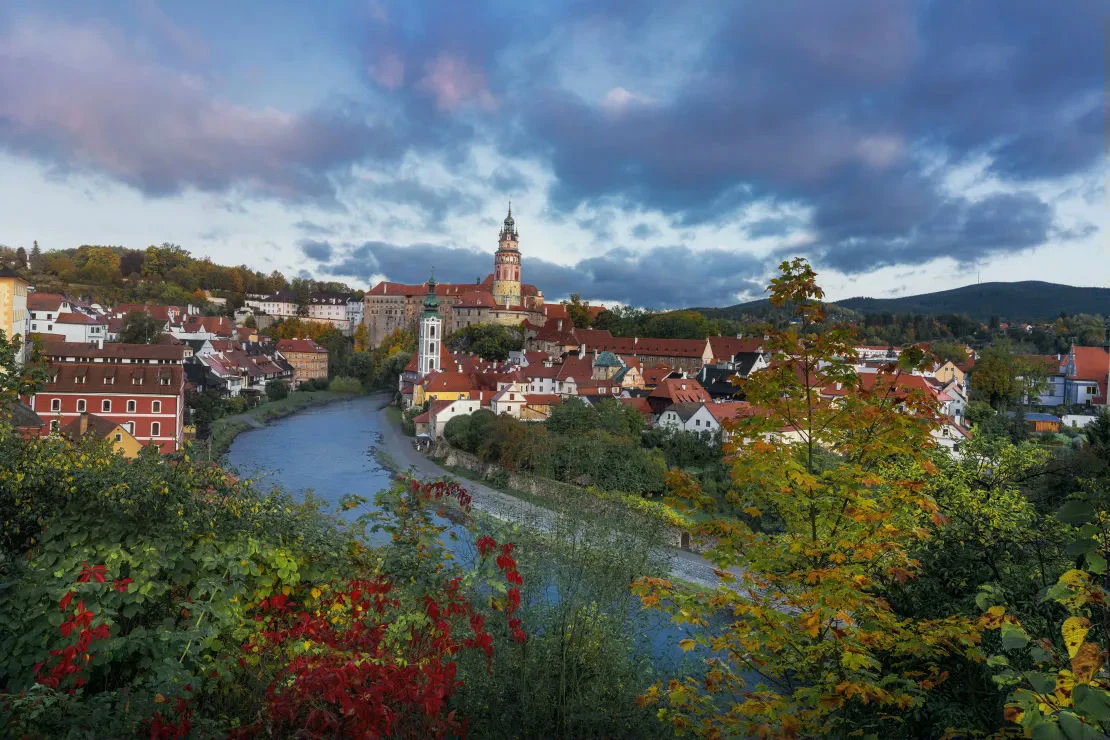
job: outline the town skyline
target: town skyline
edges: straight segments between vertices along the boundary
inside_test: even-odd
[[[108,243],[134,248],[167,241],[217,261],[369,287],[382,279],[416,283],[431,264],[452,281],[484,275],[507,201],[512,196],[530,280],[553,296],[576,292],[589,300],[665,308],[731,304],[758,297],[782,257],[807,256],[822,273],[829,299],[900,296],[982,282],[1032,280],[1106,287],[1110,276],[1101,116],[1097,7],[1083,1],[1043,16],[1035,5],[978,4],[944,20],[940,9],[907,3],[843,3],[817,14],[792,6],[624,7],[561,10],[370,3],[258,10],[247,2],[232,10],[206,3],[184,6],[92,3],[63,16],[23,4],[0,10],[0,173],[5,245],[51,249]]]

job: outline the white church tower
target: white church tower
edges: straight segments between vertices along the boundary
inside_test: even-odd
[[[438,310],[438,300],[435,293],[436,283],[433,277],[428,280],[428,292],[423,302],[424,308],[420,323],[418,342],[418,372],[421,377],[442,369],[440,360],[441,346],[443,339],[442,319]]]

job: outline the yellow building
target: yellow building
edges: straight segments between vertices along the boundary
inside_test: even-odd
[[[75,440],[85,436],[91,435],[97,438],[109,440],[112,444],[114,451],[129,459],[135,459],[139,455],[143,445],[121,425],[108,419],[94,414],[83,413],[68,422],[60,426],[60,433]]]
[[[965,373],[956,366],[950,359],[938,367],[935,371],[935,378],[945,384],[954,380],[963,387],[965,380]]]
[[[283,339],[278,342],[277,349],[294,369],[293,385],[299,385],[305,381],[319,378],[328,379],[328,350],[310,339]]]
[[[6,266],[0,264],[0,328],[8,339],[17,334],[26,339],[28,320],[27,303],[28,289],[31,284],[17,272]]]

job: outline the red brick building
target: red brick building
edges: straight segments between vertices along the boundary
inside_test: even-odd
[[[28,400],[31,409],[55,432],[83,413],[95,414],[122,426],[143,445],[157,445],[164,454],[178,450],[182,443],[184,400],[184,374],[181,365],[86,363],[50,363],[46,382],[40,392]]]

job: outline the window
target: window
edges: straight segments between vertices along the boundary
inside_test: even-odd
[[[170,379],[167,377],[163,377],[159,379],[160,386],[161,385],[167,385],[167,387],[170,383]]]
[[[53,325],[52,324],[48,324],[47,329],[47,331],[52,331],[53,327]]]
[[[106,399],[102,401],[102,412],[111,412],[111,401]]]
[[[152,413],[161,413],[161,401],[156,400],[152,402]]]
[[[60,399],[56,398],[51,400],[51,411],[61,411],[61,403]]]
[[[129,434],[134,434],[134,422],[125,422],[122,426],[127,430]]]
[[[153,422],[151,425],[151,436],[154,437],[160,436],[160,422]]]
[[[55,434],[59,433],[60,429],[60,422],[57,420],[50,420],[50,433]]]
[[[86,412],[86,399],[78,399],[76,404],[76,408],[78,412]]]
[[[114,441],[117,442],[121,442],[122,440],[122,435],[119,433],[115,433],[114,437]]]
[[[127,412],[136,412],[136,400],[128,400],[126,406]]]
[[[32,323],[31,326],[31,330],[37,330],[37,325],[36,323]]]

